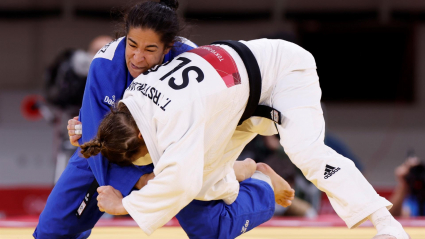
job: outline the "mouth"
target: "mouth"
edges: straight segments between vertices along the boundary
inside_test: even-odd
[[[130,65],[132,69],[137,70],[142,70],[145,68],[143,67],[139,67],[130,62]]]

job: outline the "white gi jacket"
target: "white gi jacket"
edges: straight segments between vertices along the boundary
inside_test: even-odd
[[[353,163],[324,145],[324,123],[320,103],[321,93],[314,59],[311,54],[295,44],[280,40],[260,39],[243,43],[251,49],[259,65],[262,77],[260,104],[272,106],[283,114],[284,122],[276,127],[272,121],[255,117],[245,121],[243,125],[236,127],[246,105],[249,91],[246,69],[239,55],[230,47],[222,45],[218,48],[209,46],[187,52],[135,79],[125,93],[122,102],[126,104],[135,119],[145,141],[154,165],[155,178],[139,191],[135,191],[123,199],[123,205],[145,233],[149,234],[166,223],[184,207],[194,199],[201,200],[216,200],[223,199],[228,205],[236,199],[239,188],[233,169],[234,162],[246,144],[258,133],[264,135],[276,134],[278,129],[283,147],[290,158],[317,187],[327,193],[335,210],[351,228],[378,209],[392,204],[379,196],[356,168]],[[324,174],[327,164],[341,169],[325,179]]]

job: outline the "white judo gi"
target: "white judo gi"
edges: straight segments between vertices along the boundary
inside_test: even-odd
[[[324,144],[325,125],[320,104],[321,93],[314,59],[311,54],[295,44],[280,40],[259,39],[251,41],[242,41],[253,53],[261,70],[262,82],[260,104],[271,106],[283,114],[283,123],[278,125],[268,119],[253,117],[237,127],[238,122],[245,108],[249,94],[249,88],[246,69],[239,55],[231,48],[225,45],[206,46],[187,52],[135,79],[125,93],[122,102],[126,104],[135,119],[145,141],[155,167],[155,178],[139,191],[134,191],[123,199],[123,205],[145,233],[149,234],[163,225],[194,199],[207,201],[221,199],[230,205],[236,198],[240,189],[233,170],[233,164],[246,144],[258,134],[267,135],[280,134],[282,146],[294,164],[301,169],[306,178],[327,194],[334,209],[350,228],[357,226],[372,213],[382,207],[390,207],[391,203],[379,196],[350,160],[338,154]],[[227,65],[226,72],[217,65]]]

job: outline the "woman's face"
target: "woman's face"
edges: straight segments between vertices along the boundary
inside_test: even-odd
[[[150,29],[134,28],[130,28],[126,38],[126,48],[125,52],[126,58],[126,64],[129,71],[131,75],[135,78],[144,72],[156,65],[161,64],[164,58],[164,55],[168,53],[171,48],[170,46],[167,47],[161,42],[160,37],[156,32]]]

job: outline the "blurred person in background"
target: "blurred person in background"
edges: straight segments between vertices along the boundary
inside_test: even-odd
[[[104,46],[98,51],[91,63],[84,92],[83,102],[79,114],[79,119],[82,123],[83,137],[78,141],[73,141],[74,145],[88,141],[94,137],[101,120],[116,100],[120,99],[128,85],[138,76],[151,68],[168,61],[181,53],[196,47],[194,43],[184,38],[176,36],[181,33],[182,27],[177,15],[178,0],[162,0],[158,2],[148,1],[133,6],[124,16],[124,25],[121,30],[123,36]],[[40,216],[38,225],[33,235],[36,238],[87,238],[95,224],[103,214],[97,206],[96,195],[96,188],[100,185],[112,185],[124,195],[128,195],[134,188],[141,188],[146,182],[146,178],[141,176],[148,172],[152,172],[153,167],[149,161],[145,162],[146,166],[137,167],[133,165],[122,167],[110,163],[100,155],[87,159],[80,157],[77,150],[72,156],[67,166],[54,187]],[[73,131],[82,129],[74,127]]]
[[[56,165],[54,182],[56,182],[59,178],[76,148],[69,142],[67,131],[64,131],[66,122],[69,118],[78,114],[82,103],[85,85],[91,62],[95,54],[105,45],[112,41],[112,37],[105,35],[101,35],[93,39],[90,43],[87,50],[77,49],[69,49],[62,51],[48,68],[45,75],[45,97],[48,104],[45,108],[50,109],[53,117],[47,120],[55,126],[55,144],[57,145],[56,154]]]
[[[419,160],[416,156],[409,156],[404,163],[399,166],[395,169],[395,173],[397,184],[391,197],[390,200],[393,204],[393,206],[390,211],[393,216],[401,216],[405,217],[414,216],[425,216],[425,164]]]
[[[91,62],[95,54],[105,45],[112,41],[112,37],[104,35],[95,38],[91,41],[87,50],[77,49],[68,49],[61,52],[55,59],[46,72],[46,79],[45,90],[46,100],[52,105],[72,115],[77,115],[82,103],[85,85]]]

